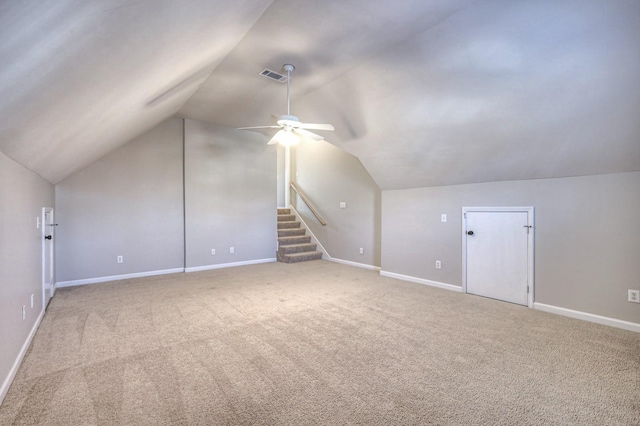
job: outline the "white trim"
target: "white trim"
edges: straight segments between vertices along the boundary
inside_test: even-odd
[[[640,333],[640,323],[635,323],[608,317],[601,316],[584,312],[569,309],[535,302],[533,308],[545,312],[564,316],[572,318],[609,326],[626,330]]]
[[[347,265],[364,269],[380,272],[380,267],[375,266],[346,260],[335,258],[333,258],[327,255],[327,259],[326,260],[333,262]]]
[[[291,190],[290,186],[291,180],[291,148],[288,144],[284,148],[284,183],[284,201],[285,205],[290,205],[290,196]]]
[[[54,296],[56,287],[55,282],[55,263],[54,258],[55,248],[54,244],[56,239],[54,235],[55,227],[55,222],[54,209],[51,207],[42,207],[42,214],[41,226],[42,252],[42,303],[45,310],[50,299]],[[50,235],[53,235],[53,240],[46,240],[45,237],[49,228]],[[47,261],[50,263],[49,273],[49,277],[45,277]],[[50,287],[48,295],[46,294],[47,290],[45,285],[46,281],[49,281]],[[49,225],[45,219],[47,214],[51,214]],[[47,245],[49,245],[49,259],[46,259]]]
[[[380,275],[382,276],[411,282],[430,286],[448,290],[461,293],[463,289],[459,286],[429,280],[400,274],[386,271],[380,271]]]
[[[38,328],[44,315],[45,311],[44,307],[43,307],[27,338],[22,347],[10,370],[8,375],[5,379],[0,388],[0,404],[2,403],[15,377],[27,351]]]
[[[221,264],[209,265],[202,266],[196,267],[185,268],[185,272],[189,273],[194,272],[208,270],[219,269],[233,267],[250,265],[275,262],[278,260],[275,258],[267,258],[265,259],[261,259],[246,261],[237,262]]]
[[[101,283],[106,282],[120,280],[153,276],[185,272],[184,268],[173,268],[175,269],[160,270],[118,275],[76,280],[58,282],[56,286],[59,288],[77,286],[81,285]]]
[[[528,285],[527,306],[534,309],[535,279],[534,273],[535,269],[534,265],[535,259],[534,253],[535,247],[535,210],[533,206],[525,207],[516,207],[462,207],[462,230],[461,234],[462,242],[462,284],[461,291],[467,294],[467,228],[466,213],[471,212],[527,212],[527,225],[530,226],[528,236],[528,260],[527,283]]]

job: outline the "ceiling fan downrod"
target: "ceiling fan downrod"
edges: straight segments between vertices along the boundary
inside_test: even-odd
[[[290,116],[290,76],[291,72],[295,69],[295,66],[291,64],[285,64],[284,66],[283,64],[283,68],[287,73],[287,115]]]

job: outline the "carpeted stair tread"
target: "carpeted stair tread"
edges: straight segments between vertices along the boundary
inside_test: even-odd
[[[295,215],[291,214],[278,214],[277,217],[278,222],[282,222],[284,221],[286,222],[295,220]]]
[[[283,209],[279,208],[277,217],[278,247],[276,253],[276,257],[279,262],[288,263],[294,263],[312,260],[321,259],[324,253],[317,251],[317,244],[311,242],[311,236],[306,234],[306,230],[297,219],[296,215],[291,213],[291,209]]]
[[[279,229],[278,232],[278,237],[282,237],[300,235],[305,235],[307,229],[303,228],[287,228],[285,229]]]
[[[296,236],[278,237],[278,240],[279,246],[292,244],[309,243],[311,239],[312,238],[308,235],[298,235]]]
[[[322,252],[318,251],[307,251],[309,252],[304,252],[287,254],[283,256],[285,263],[293,263],[305,261],[321,259],[323,254]]]
[[[297,244],[281,245],[279,248],[279,252],[284,255],[285,254],[304,252],[315,251],[317,247],[317,244],[311,243],[300,243],[302,244]]]
[[[296,228],[300,228],[300,226],[301,222],[297,221],[282,221],[277,223],[277,228],[280,229]]]

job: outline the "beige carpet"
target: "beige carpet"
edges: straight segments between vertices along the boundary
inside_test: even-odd
[[[376,273],[319,260],[295,265],[278,263],[115,282],[59,290],[48,311],[0,411],[0,424],[87,425],[91,424],[262,425],[347,425],[456,424],[633,425],[640,425],[640,334],[565,318],[506,303],[381,277]]]

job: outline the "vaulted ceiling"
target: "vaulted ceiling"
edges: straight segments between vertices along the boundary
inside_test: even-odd
[[[466,183],[586,175],[640,170],[640,3],[636,0],[338,0],[56,0],[7,0],[0,3],[0,150],[55,184],[174,114],[233,127],[274,123],[273,115],[286,113],[286,86],[257,75],[264,67],[279,71],[285,62],[297,66],[292,77],[292,112],[306,122],[332,122],[337,131],[325,134],[329,142],[358,157],[382,189],[405,188]]]

